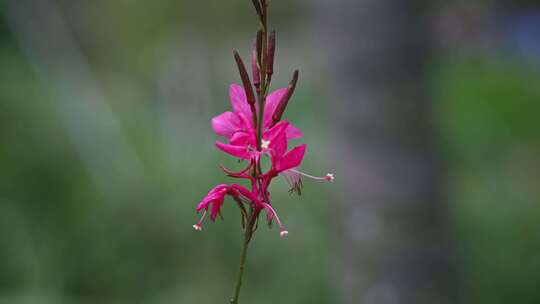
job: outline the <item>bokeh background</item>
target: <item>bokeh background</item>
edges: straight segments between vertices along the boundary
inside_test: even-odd
[[[314,174],[336,173],[333,185],[306,181],[302,196],[289,195],[284,180],[272,185],[273,200],[290,234],[281,240],[277,231],[260,226],[250,250],[241,303],[540,303],[540,5],[535,1],[404,1],[392,0],[330,1],[272,0],[270,6],[270,25],[279,32],[274,88],[286,85],[294,68],[301,69],[301,81],[286,116],[304,131],[309,150],[301,169]],[[217,165],[240,166],[214,148],[209,118],[228,109],[228,84],[239,81],[230,51],[237,48],[246,58],[257,24],[250,1],[4,0],[0,6],[0,303],[226,303],[233,289],[241,245],[240,219],[234,204],[225,204],[224,220],[205,224],[202,234],[193,231],[196,204],[213,185],[228,181]]]

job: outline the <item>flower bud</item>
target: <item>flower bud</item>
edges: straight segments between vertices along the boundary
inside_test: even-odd
[[[244,64],[240,56],[236,50],[234,52],[234,57],[236,62],[246,95],[247,101],[251,106],[255,106],[255,98],[249,77]]]
[[[264,26],[266,26],[267,20],[267,1],[265,0],[260,0],[261,16],[261,21]]]
[[[261,68],[262,58],[262,51],[263,33],[260,29],[257,33],[256,43],[257,61],[258,67]]]
[[[258,65],[257,41],[258,40],[255,40],[252,47],[251,60],[252,74],[253,80],[253,84],[255,87],[257,91],[258,94],[260,90],[260,73]]]
[[[273,115],[272,114],[272,119],[274,124],[278,122],[281,118],[289,101],[293,94],[297,83],[299,74],[298,70],[295,70],[293,76],[293,77],[287,88],[287,90],[279,102]]]
[[[260,0],[252,0],[252,2],[256,11],[258,16],[262,18],[262,14],[261,7],[259,1]]]
[[[274,60],[276,43],[276,34],[274,30],[270,33],[268,44],[267,60],[267,64],[266,73],[271,76],[273,73]]]

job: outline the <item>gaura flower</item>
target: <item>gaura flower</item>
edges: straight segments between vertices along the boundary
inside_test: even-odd
[[[230,100],[233,110],[225,112],[215,117],[211,121],[212,128],[216,134],[228,139],[228,143],[216,141],[215,146],[224,152],[241,160],[248,160],[247,167],[239,172],[234,172],[222,167],[226,174],[231,177],[249,180],[252,190],[250,191],[242,186],[221,184],[213,188],[199,204],[196,210],[203,213],[198,223],[193,226],[196,230],[201,230],[201,224],[209,209],[212,222],[218,216],[226,196],[233,198],[241,209],[243,224],[249,217],[257,219],[261,211],[265,210],[269,226],[275,221],[280,226],[280,236],[285,236],[289,233],[282,224],[275,209],[271,203],[268,189],[272,179],[280,175],[287,180],[291,187],[290,192],[296,192],[301,193],[302,177],[325,181],[334,181],[333,173],[322,177],[313,176],[302,172],[298,169],[302,162],[308,145],[303,144],[288,150],[288,140],[303,137],[300,130],[281,118],[295,88],[299,71],[295,71],[292,79],[287,88],[281,88],[269,94],[264,101],[264,111],[260,111],[259,104],[255,102],[251,86],[246,93],[243,87],[237,84],[232,84],[229,90]],[[234,53],[244,85],[250,85],[246,70],[238,53]],[[270,157],[271,167],[266,173],[261,171],[261,157]],[[252,213],[248,216],[244,204],[248,205]],[[261,122],[262,134],[258,134],[257,126]],[[256,93],[261,94],[260,89]]]
[[[256,145],[256,141],[252,141],[248,138],[244,141],[231,140],[231,144],[226,144],[216,141],[216,147],[226,153],[235,157],[242,159],[258,159],[261,155],[266,154],[270,151],[269,143],[275,141],[276,137],[282,135],[286,138],[288,133],[290,129],[290,124],[286,121],[281,121],[271,128],[263,133],[261,144],[261,151],[258,151],[255,149]]]
[[[237,203],[241,204],[245,203],[250,204],[258,204],[259,202],[256,195],[255,195],[250,191],[242,186],[235,184],[230,185],[224,184],[219,184],[209,191],[209,192],[198,205],[196,209],[197,213],[204,211],[199,221],[193,226],[195,230],[202,230],[201,224],[205,217],[210,207],[210,217],[213,222],[219,214],[225,198],[228,195],[235,199]]]
[[[287,152],[288,139],[283,134],[279,134],[268,144],[270,152],[269,154],[272,162],[272,168],[267,172],[263,178],[269,182],[274,177],[278,175],[283,175],[291,187],[290,191],[301,194],[301,188],[302,184],[301,179],[302,176],[315,180],[333,182],[334,178],[334,174],[328,173],[323,177],[314,176],[303,172],[298,169],[304,157],[308,145],[303,144],[296,147]]]
[[[237,304],[248,246],[258,226],[261,213],[265,211],[268,224],[278,223],[281,238],[288,234],[271,202],[269,187],[273,178],[283,175],[291,185],[291,190],[300,193],[301,177],[308,177],[318,180],[333,181],[333,174],[328,174],[324,177],[311,176],[298,170],[303,160],[307,146],[302,144],[289,150],[288,145],[289,140],[303,137],[301,131],[288,122],[281,119],[295,90],[299,75],[298,69],[294,71],[291,80],[286,88],[282,88],[268,94],[274,69],[274,59],[276,48],[276,35],[273,30],[268,36],[267,21],[267,0],[253,0],[252,2],[259,18],[261,28],[259,29],[251,50],[251,79],[244,63],[238,51],[234,50],[233,53],[242,85],[234,84],[230,86],[229,95],[232,109],[212,118],[211,123],[213,131],[227,140],[214,142],[217,148],[241,160],[246,160],[247,167],[236,173],[221,166],[228,176],[245,180],[250,184],[251,190],[236,184],[220,184],[211,189],[198,205],[196,209],[197,213],[202,213],[200,219],[193,227],[198,231],[202,230],[201,224],[209,211],[212,222],[219,215],[226,197],[232,198],[240,208],[244,240],[240,265],[240,271],[234,294],[230,302]],[[266,156],[270,161],[270,169],[262,163]]]
[[[253,122],[253,114],[247,100],[245,92],[243,87],[236,84],[230,85],[229,94],[233,112],[227,111],[215,117],[211,120],[212,127],[215,133],[228,139],[229,145],[216,140],[216,146],[221,150],[236,157],[243,159],[251,158],[252,154],[248,151],[255,150],[256,144],[256,127]],[[285,121],[282,121],[276,124],[272,117],[281,101],[287,92],[287,88],[281,88],[269,94],[266,99],[263,117],[263,142],[272,136],[265,134]],[[287,122],[286,131],[286,135],[287,139],[295,139],[303,136],[302,132],[291,124]],[[258,113],[258,104],[256,108]]]

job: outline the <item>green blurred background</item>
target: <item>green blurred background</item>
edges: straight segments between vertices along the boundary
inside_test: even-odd
[[[225,303],[233,288],[241,244],[239,217],[233,204],[225,204],[224,220],[205,224],[202,234],[190,228],[198,219],[193,208],[213,185],[229,181],[218,168],[220,163],[238,167],[231,159],[214,149],[209,119],[229,108],[227,92],[230,83],[239,81],[230,52],[236,47],[246,57],[256,24],[250,1],[105,1],[24,1],[3,1],[0,14],[0,303]],[[439,30],[434,36],[434,55],[429,64],[429,86],[425,89],[433,98],[433,118],[438,152],[444,163],[444,194],[457,276],[458,300],[464,303],[540,303],[540,137],[540,8],[531,1],[493,14],[493,2],[458,2],[429,6],[432,21]],[[260,226],[249,253],[247,272],[241,299],[245,303],[340,303],[344,297],[341,290],[340,253],[347,246],[341,243],[339,207],[340,172],[336,172],[336,182],[331,185],[306,182],[302,197],[290,196],[283,180],[272,186],[274,201],[290,233],[286,239],[280,239],[277,231]],[[308,8],[308,1],[275,1],[271,1],[271,23],[279,32],[275,88],[286,84],[294,67],[302,71],[302,81],[286,116],[304,131],[309,150],[303,166],[305,171],[323,174],[337,166],[336,117],[332,115],[332,92],[328,87],[318,39],[312,28],[317,21]]]

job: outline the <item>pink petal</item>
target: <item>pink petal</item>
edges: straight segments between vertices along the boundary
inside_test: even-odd
[[[280,172],[293,168],[298,167],[301,163],[305,153],[306,149],[306,144],[302,144],[302,145],[296,147],[291,150],[284,155],[283,158],[279,159],[276,168],[277,171]]]
[[[209,204],[216,199],[220,197],[224,197],[226,191],[222,191],[228,188],[229,186],[225,184],[219,184],[210,190],[208,193],[198,205],[196,209],[197,213],[203,209],[207,209]]]
[[[245,197],[254,202],[258,200],[257,199],[255,195],[250,191],[244,187],[237,184],[232,184],[231,187],[236,190]]]
[[[249,144],[250,136],[247,132],[242,132],[237,132],[233,134],[230,138],[230,143],[231,145],[240,146],[245,146]]]
[[[213,201],[211,210],[210,215],[212,221],[216,221],[215,220],[223,204],[224,200],[224,196]]]
[[[230,112],[225,112],[221,114],[212,118],[211,123],[213,131],[218,135],[228,138],[230,138],[235,132],[241,128],[241,120],[239,116],[234,113]]]
[[[239,115],[241,114],[248,118],[252,117],[252,113],[246,98],[245,91],[243,87],[237,84],[232,84],[229,89],[229,93],[231,104],[235,113]]]
[[[282,133],[286,130],[289,124],[287,121],[281,121],[269,130],[267,131],[263,134],[263,138],[268,141],[272,141],[276,138]]]
[[[265,107],[264,112],[264,119],[263,124],[265,128],[268,128],[272,122],[272,116],[284,94],[286,93],[287,89],[285,88],[281,88],[277,90],[276,90],[268,95],[266,99]]]
[[[282,131],[279,135],[270,142],[269,148],[271,152],[272,162],[275,162],[280,160],[287,150],[288,143],[287,142],[286,133]]]
[[[238,171],[233,171],[229,169],[222,165],[220,165],[221,169],[229,176],[233,177],[249,179],[250,180],[254,180],[254,178],[246,173],[252,166],[251,161],[250,163],[245,169]]]
[[[215,142],[216,147],[224,152],[233,156],[236,157],[243,159],[249,159],[250,154],[249,153],[246,146],[238,146],[226,144],[224,144],[218,141]]]
[[[245,130],[255,132],[256,128],[253,125],[253,117],[250,111],[249,117],[246,113],[239,113],[237,114],[240,118],[242,122],[242,128]]]
[[[303,133],[297,128],[291,124],[289,124],[286,131],[288,140],[289,139],[295,139],[303,137]]]
[[[197,205],[196,210],[197,213],[204,209],[207,209],[208,207],[209,201],[206,201],[204,200],[202,201]]]

